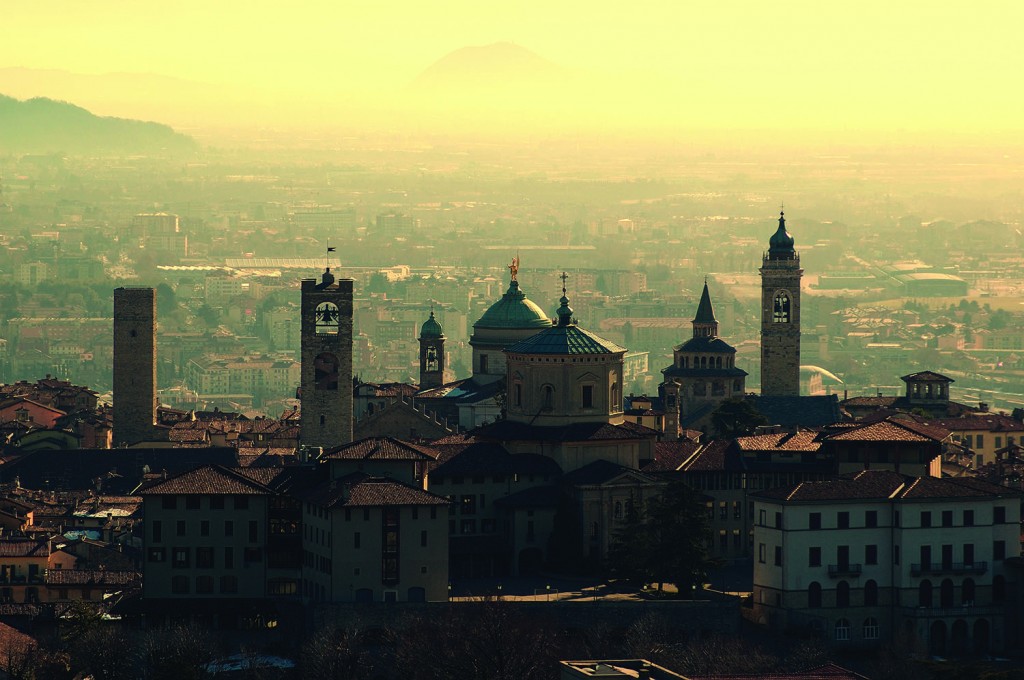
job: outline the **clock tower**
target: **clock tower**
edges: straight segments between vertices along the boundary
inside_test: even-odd
[[[301,422],[300,443],[305,446],[331,448],[351,441],[353,430],[353,371],[352,352],[353,330],[353,279],[336,281],[328,266],[319,282],[314,279],[303,279],[301,285]]]
[[[761,394],[765,396],[800,396],[800,287],[803,271],[800,266],[799,254],[795,251],[793,238],[786,229],[784,212],[780,212],[778,230],[770,237],[769,249],[764,255],[760,272],[762,280],[761,351]]]

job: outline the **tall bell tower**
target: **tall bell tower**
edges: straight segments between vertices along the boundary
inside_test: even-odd
[[[793,237],[787,232],[784,212],[780,212],[778,228],[770,239],[769,248],[764,254],[760,272],[762,280],[761,357],[761,394],[767,396],[800,396],[800,287],[803,271],[800,266],[799,254],[795,250]]]
[[[301,283],[301,444],[305,446],[331,448],[351,441],[353,434],[353,370],[352,353],[353,331],[353,279],[336,280],[328,266],[319,281],[305,278]]]
[[[419,355],[420,363],[420,389],[424,390],[439,387],[445,384],[445,373],[446,359],[444,346],[445,338],[442,327],[435,317],[433,310],[431,310],[430,317],[422,326],[419,338],[420,351]]]

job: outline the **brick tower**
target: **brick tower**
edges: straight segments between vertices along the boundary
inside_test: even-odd
[[[780,215],[778,229],[771,237],[768,251],[764,255],[760,271],[762,279],[761,362],[761,394],[767,396],[800,396],[800,285],[803,271],[800,267],[799,254],[795,251],[793,238],[787,231],[783,211]]]
[[[328,266],[319,282],[314,279],[303,279],[301,285],[301,443],[305,446],[331,448],[351,441],[353,429],[353,371],[352,352],[353,330],[353,279],[336,281]]]
[[[132,288],[114,289],[113,352],[113,444],[116,448],[152,438],[156,416],[157,397],[156,388],[156,292],[154,288]]]

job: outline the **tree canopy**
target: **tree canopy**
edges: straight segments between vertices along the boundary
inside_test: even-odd
[[[732,438],[752,434],[757,426],[767,424],[767,419],[748,401],[742,398],[732,398],[723,401],[711,415],[711,423],[717,436],[725,438]]]
[[[640,502],[627,503],[622,524],[616,532],[609,550],[608,563],[613,573],[622,578],[657,584],[660,591],[664,583],[674,583],[680,593],[690,592],[704,583],[708,569],[716,564],[707,554],[711,530],[709,521],[701,495],[681,482],[671,482],[659,496],[649,500],[644,508]]]

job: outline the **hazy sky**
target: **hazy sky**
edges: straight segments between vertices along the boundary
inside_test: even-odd
[[[81,73],[144,72],[233,87],[239,92],[270,99],[295,96],[336,103],[393,95],[439,57],[459,47],[510,41],[578,74],[578,100],[593,96],[590,106],[653,121],[680,119],[726,127],[911,128],[991,132],[1024,128],[1024,40],[1024,3],[1016,1],[926,2],[895,0],[841,3],[817,1],[635,0],[628,2],[560,2],[556,0],[396,2],[189,0],[158,2],[151,0],[35,0],[31,2],[4,2],[0,27],[0,66],[62,69]]]

